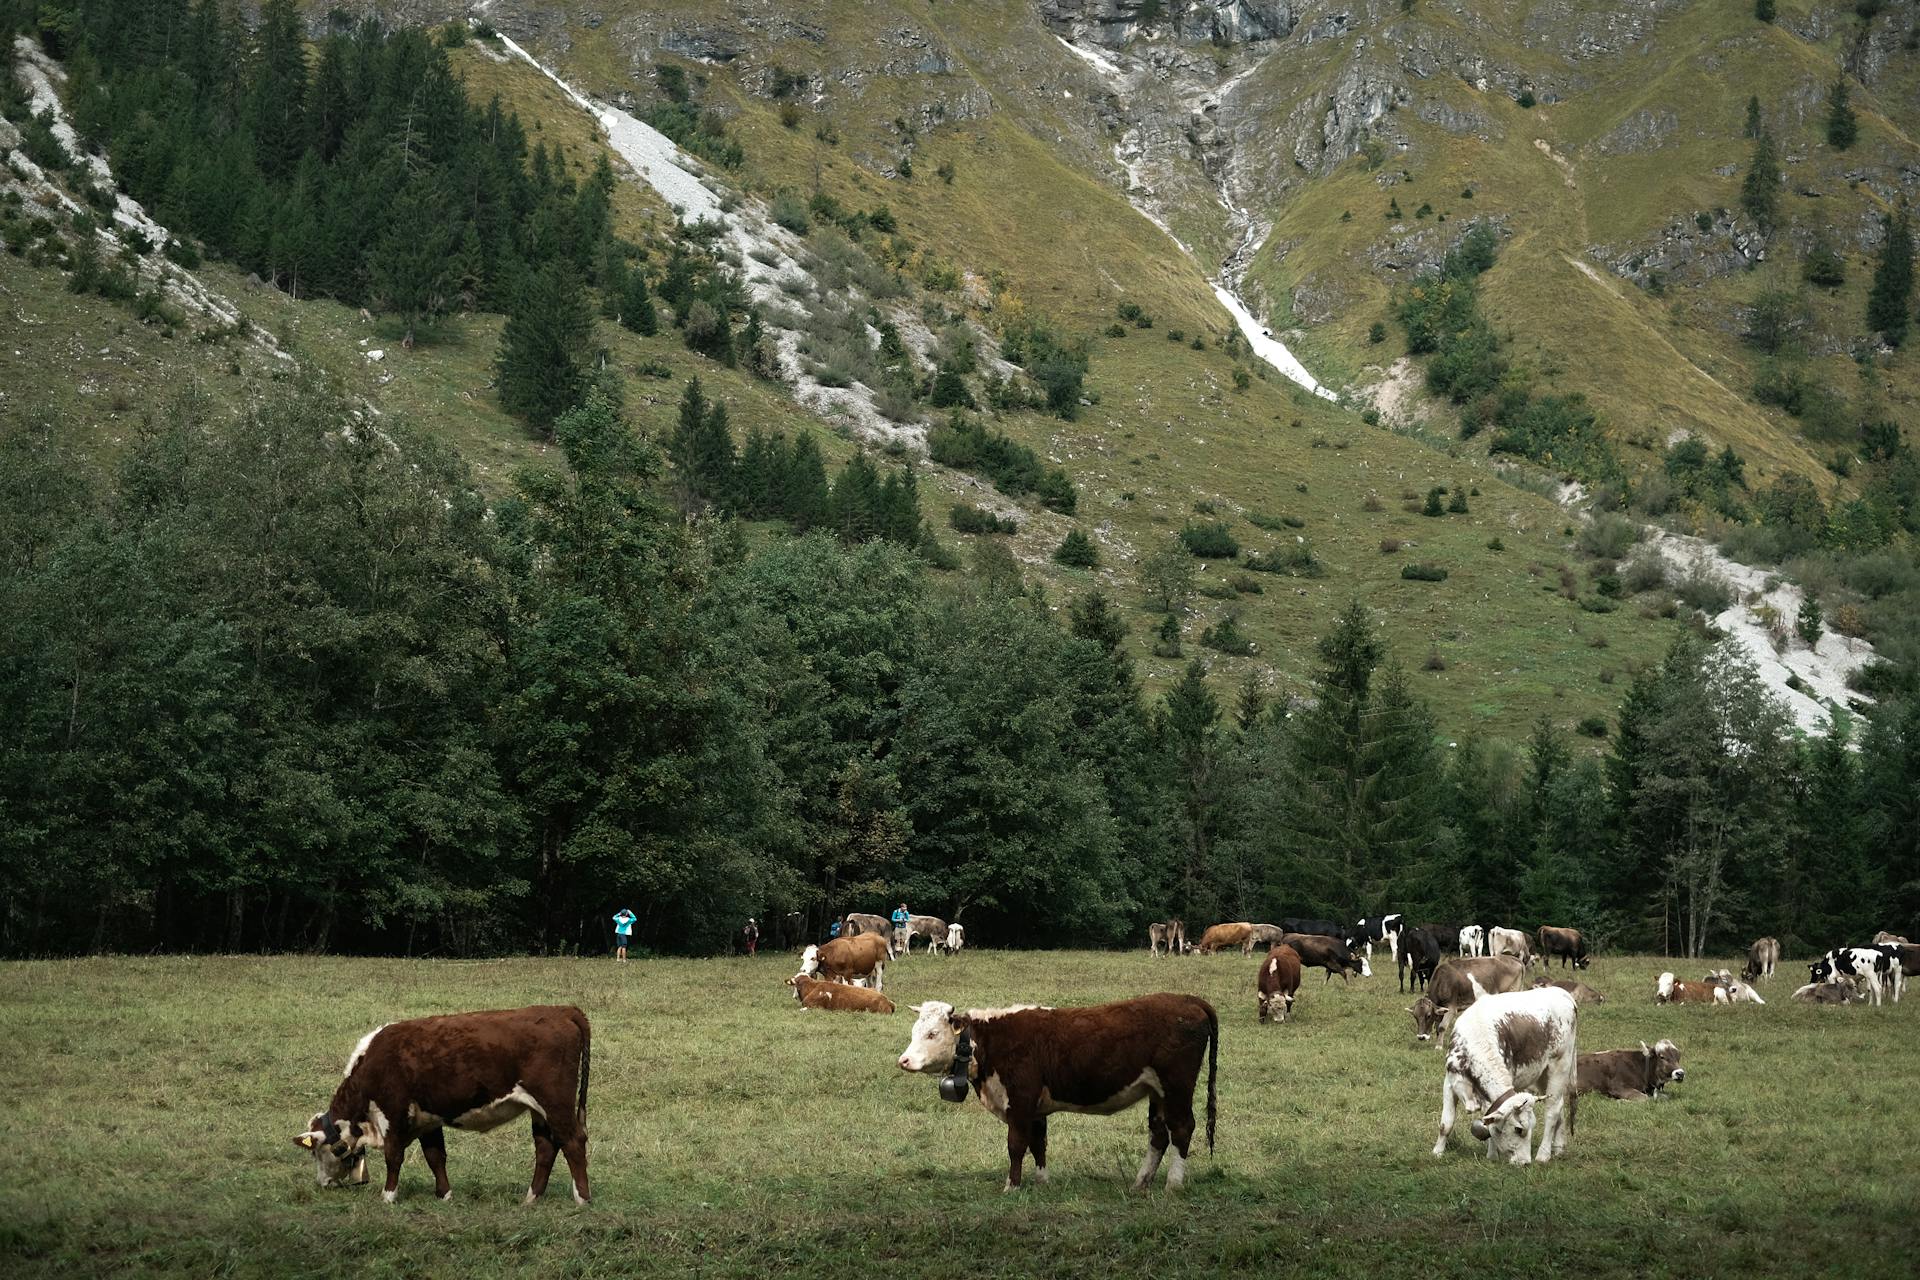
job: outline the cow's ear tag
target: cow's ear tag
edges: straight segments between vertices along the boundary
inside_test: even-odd
[[[298,1145],[305,1149],[312,1149],[315,1144],[315,1139],[313,1133],[303,1133],[292,1140]]]

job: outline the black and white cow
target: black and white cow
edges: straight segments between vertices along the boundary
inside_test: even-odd
[[[1461,926],[1458,936],[1459,954],[1464,957],[1479,957],[1487,955],[1485,927],[1477,923]]]
[[[1897,959],[1890,957],[1886,950],[1872,947],[1848,947],[1831,950],[1809,967],[1811,983],[1823,983],[1836,976],[1856,979],[1866,986],[1870,1000],[1875,1006],[1882,1003],[1883,985],[1891,980],[1897,983],[1900,969]],[[1899,989],[1896,984],[1895,997],[1897,1002]]]
[[[1565,1151],[1573,1127],[1577,1077],[1577,1008],[1572,994],[1550,987],[1487,995],[1476,1001],[1455,1023],[1446,1061],[1441,1122],[1433,1154],[1444,1157],[1457,1108],[1470,1109],[1472,1135],[1487,1142],[1488,1157],[1513,1164],[1542,1163]],[[1535,1103],[1544,1100],[1537,1157],[1532,1150]]]
[[[1350,944],[1363,946],[1370,960],[1373,942],[1384,941],[1389,945],[1392,957],[1398,962],[1401,935],[1404,925],[1404,915],[1399,912],[1378,917],[1370,917],[1359,919],[1349,937]]]

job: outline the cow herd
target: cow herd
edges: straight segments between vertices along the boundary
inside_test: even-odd
[[[1324,981],[1370,976],[1373,947],[1383,943],[1397,961],[1417,1043],[1437,1039],[1446,1046],[1436,1157],[1444,1155],[1459,1116],[1492,1159],[1518,1164],[1549,1161],[1567,1151],[1580,1094],[1647,1101],[1686,1076],[1673,1040],[1584,1054],[1578,1050],[1578,1008],[1605,998],[1577,977],[1532,976],[1535,962],[1584,972],[1591,964],[1581,931],[1545,925],[1531,934],[1495,925],[1407,926],[1399,914],[1341,924],[1302,918],[1214,925],[1192,946],[1178,918],[1149,926],[1150,951],[1156,956],[1267,948],[1254,978],[1258,1023],[1291,1021],[1305,968],[1321,967]],[[1194,995],[1164,993],[1095,1006],[962,1009],[937,1000],[909,1006],[916,1020],[897,1065],[902,1071],[939,1073],[941,1097],[958,1103],[971,1093],[1007,1127],[1008,1190],[1019,1188],[1028,1156],[1037,1182],[1047,1178],[1048,1117],[1061,1111],[1106,1116],[1147,1102],[1149,1144],[1134,1185],[1149,1186],[1165,1162],[1167,1188],[1181,1187],[1197,1122],[1193,1097],[1206,1067],[1206,1143],[1213,1149],[1220,1018],[1212,1004]],[[588,1201],[586,1130],[591,1031],[585,1014],[569,1005],[421,1018],[378,1027],[358,1041],[329,1104],[294,1141],[312,1155],[321,1186],[367,1182],[367,1153],[384,1153],[386,1201],[395,1199],[405,1151],[417,1141],[442,1199],[449,1198],[444,1130],[488,1131],[525,1114],[531,1118],[535,1160],[527,1202],[543,1194],[556,1158],[564,1154],[577,1202]],[[965,942],[962,926],[926,916],[910,916],[903,928],[880,916],[848,915],[829,941],[804,947],[799,972],[785,980],[802,1009],[893,1014],[897,1006],[883,993],[885,968],[924,937],[930,953],[959,951]],[[1835,948],[1813,962],[1796,998],[1820,1005],[1901,999],[1905,978],[1920,973],[1920,947],[1883,932],[1870,945]],[[1696,982],[1661,973],[1653,997],[1663,1003],[1765,1004],[1751,984],[1773,976],[1781,955],[1776,939],[1755,941],[1739,978],[1723,968]]]

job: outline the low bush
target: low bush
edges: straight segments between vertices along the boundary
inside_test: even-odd
[[[1202,635],[1202,645],[1223,653],[1238,656],[1248,656],[1256,652],[1257,648],[1253,641],[1240,630],[1236,615],[1229,613],[1221,622],[1205,629]]]
[[[956,503],[950,510],[950,524],[955,531],[965,534],[1017,534],[1019,522],[1011,517],[1003,518],[984,508],[971,503]]]
[[[1201,524],[1191,524],[1180,530],[1179,538],[1190,554],[1197,558],[1210,559],[1232,559],[1240,553],[1240,547],[1224,522],[1215,521]]]
[[[1435,582],[1445,581],[1450,573],[1446,568],[1428,563],[1409,563],[1402,566],[1400,576],[1404,580]]]

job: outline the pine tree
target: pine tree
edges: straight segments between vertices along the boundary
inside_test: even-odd
[[[1825,127],[1827,142],[1837,150],[1844,151],[1850,148],[1859,136],[1857,118],[1849,103],[1849,93],[1845,77],[1836,79],[1828,95],[1828,114]]]
[[[651,337],[658,332],[657,313],[642,270],[634,269],[627,273],[624,290],[619,300],[619,323],[632,332]]]
[[[696,376],[688,380],[679,405],[677,422],[667,444],[667,455],[689,492],[699,493],[698,479],[702,437],[708,421],[709,408],[700,379]]]
[[[1087,568],[1097,567],[1099,560],[1097,549],[1084,532],[1077,528],[1071,529],[1053,553],[1052,557],[1056,562],[1070,567]]]
[[[1764,232],[1772,232],[1776,215],[1781,174],[1771,133],[1763,128],[1755,144],[1748,172],[1743,182],[1741,200],[1742,207]]]
[[[738,471],[738,500],[741,514],[750,519],[765,518],[774,509],[773,491],[779,468],[781,444],[780,437],[769,438],[756,422],[749,429],[742,449]]]
[[[822,456],[810,431],[803,431],[795,442],[780,484],[782,514],[801,532],[827,524],[833,515],[832,499]]]
[[[1756,95],[1751,95],[1747,105],[1743,136],[1750,140],[1758,138],[1763,130],[1763,120],[1760,101]]]
[[[434,180],[423,174],[407,184],[393,205],[387,228],[369,259],[370,284],[379,307],[404,317],[406,328],[403,345],[412,348],[418,325],[432,322],[445,312],[455,287],[452,277],[456,252],[465,241],[461,224],[453,217],[450,205]]]
[[[832,485],[831,520],[834,528],[844,542],[855,545],[878,536],[880,527],[879,516],[880,483],[877,472],[863,450],[859,450]]]
[[[296,0],[265,0],[261,7],[249,84],[249,116],[255,151],[263,170],[274,178],[289,175],[308,146],[304,110],[308,95],[305,34]]]
[[[1884,221],[1886,234],[1868,302],[1867,321],[1869,329],[1879,332],[1890,345],[1897,346],[1904,340],[1909,324],[1909,313],[1914,281],[1914,252],[1909,211],[1903,206],[1897,213]]]
[[[1225,773],[1220,733],[1221,709],[1205,681],[1205,667],[1196,659],[1188,665],[1179,681],[1167,691],[1157,723],[1166,748],[1183,839],[1175,905],[1187,915],[1215,914],[1228,905],[1220,901],[1220,887],[1224,879],[1215,863],[1212,850],[1226,816]]]
[[[723,508],[730,507],[735,499],[737,461],[731,433],[728,411],[724,402],[715,401],[709,409],[697,436],[694,461],[694,475],[699,491],[710,501]]]
[[[555,263],[527,272],[505,323],[496,360],[497,385],[503,409],[526,420],[541,436],[550,438],[554,421],[580,403],[589,382],[587,346],[592,338],[593,320],[577,278],[564,263]]]
[[[1754,12],[1758,21],[1765,23],[1770,23],[1774,21],[1776,7],[1775,0],[1755,0]]]

